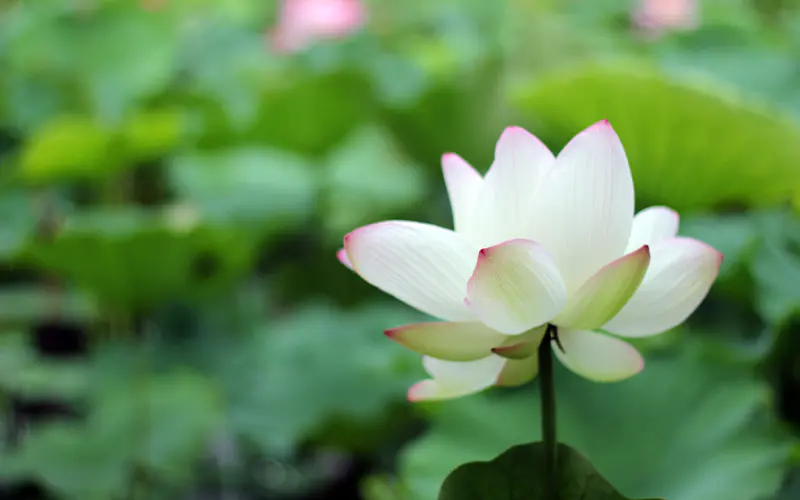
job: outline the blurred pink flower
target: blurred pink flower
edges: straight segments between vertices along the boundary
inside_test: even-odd
[[[639,6],[632,15],[634,24],[645,32],[648,36],[657,37],[667,31],[678,30],[693,30],[699,26],[699,0],[641,0]]]
[[[271,42],[274,49],[279,52],[288,53],[302,50],[317,40],[344,38],[357,31],[364,25],[366,14],[364,5],[361,0],[283,0],[281,6],[277,25],[270,35]]]

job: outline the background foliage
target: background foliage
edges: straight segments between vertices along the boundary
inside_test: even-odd
[[[706,303],[684,327],[642,343],[649,369],[630,381],[604,387],[558,372],[562,439],[583,453],[626,496],[697,500],[790,500],[800,495],[796,431],[800,415],[800,8],[793,0],[705,0],[700,28],[649,39],[630,25],[634,1],[422,0],[368,2],[369,22],[361,32],[289,55],[271,51],[267,33],[276,22],[277,4],[261,0],[0,0],[0,459],[0,494],[3,498],[112,499],[307,499],[333,496],[374,500],[431,500],[448,471],[462,462],[491,459],[509,446],[538,438],[536,390],[497,390],[458,402],[414,407],[404,401],[406,387],[423,375],[419,359],[383,338],[380,330],[420,319],[420,315],[372,290],[334,259],[344,233],[359,225],[394,217],[450,224],[438,158],[454,150],[485,172],[502,128],[513,123],[529,128],[555,150],[586,125],[608,117],[623,139],[633,168],[639,207],[661,202],[682,210],[682,233],[706,240],[726,254],[721,276]]]

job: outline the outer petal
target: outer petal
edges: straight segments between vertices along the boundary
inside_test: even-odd
[[[644,245],[651,245],[674,237],[677,235],[679,224],[679,217],[678,213],[671,209],[661,206],[654,206],[645,209],[636,214],[634,218],[626,252],[634,251]]]
[[[470,219],[483,183],[483,179],[477,171],[458,155],[451,153],[442,156],[442,169],[449,197],[454,222],[454,229],[458,232],[469,234],[470,228]]]
[[[519,386],[528,383],[535,377],[538,372],[538,360],[536,356],[520,360],[507,360],[500,373],[496,382],[497,386],[512,387]]]
[[[351,270],[353,270],[353,268],[352,264],[349,259],[349,257],[345,248],[340,248],[342,249],[338,250],[336,255],[338,260],[344,265]]]
[[[481,323],[475,322],[430,322],[403,326],[385,331],[386,335],[391,339],[418,353],[449,361],[472,361],[487,357],[493,348],[506,341],[509,337],[487,327]]]
[[[651,263],[642,283],[631,299],[615,317],[602,328],[619,335],[630,337],[640,337],[660,333],[681,324],[699,305],[705,297],[716,278],[723,258],[722,254],[706,244],[693,239],[680,237],[667,240],[651,246]]]
[[[566,289],[559,272],[550,256],[542,246],[530,240],[511,240],[479,252],[478,263],[467,287],[467,295],[470,306],[477,316],[488,326],[500,332],[513,335],[521,333],[546,322],[556,316],[566,302]]]
[[[524,334],[516,336],[505,336],[503,342],[492,349],[493,352],[507,359],[523,359],[531,357],[535,357],[537,350],[546,332],[547,324],[543,326],[526,332]]]
[[[567,304],[560,314],[551,322],[557,325],[574,329],[595,329],[603,325],[616,315],[634,294],[645,276],[650,260],[650,254],[648,246],[644,246],[639,249],[603,267],[579,289],[569,297]]]
[[[580,133],[562,150],[539,191],[534,198],[530,238],[544,245],[553,256],[570,291],[576,290],[603,266],[623,255],[630,235],[634,208],[634,195],[632,179],[625,153],[617,135],[606,120],[592,126]]]
[[[512,360],[520,360],[530,358],[536,354],[538,345],[532,343],[532,342],[523,340],[512,344],[492,348],[490,351],[504,358]]]
[[[554,163],[555,158],[548,148],[534,136],[520,127],[509,127],[502,134],[496,146],[494,162],[487,173],[478,200],[474,216],[476,242],[479,246],[487,247],[512,239],[526,237],[526,230],[529,222],[532,200],[543,179]]]
[[[505,364],[505,360],[495,354],[476,361],[458,362],[444,361],[429,357],[423,357],[423,364],[426,370],[433,378],[416,383],[408,391],[408,401],[438,400],[452,399],[481,391],[493,385],[497,380],[499,375]]]
[[[644,366],[644,361],[640,353],[632,345],[608,335],[586,330],[575,330],[559,329],[558,336],[564,351],[560,350],[555,341],[551,341],[551,345],[556,355],[563,364],[574,372],[588,379],[599,382],[610,382],[619,381],[630,377],[640,372]]]
[[[365,226],[350,233],[345,237],[345,248],[355,271],[365,280],[383,291],[430,315],[451,321],[470,320],[474,317],[463,302],[467,283],[477,258],[477,249],[455,232],[435,226],[421,223],[400,221],[388,221]]]

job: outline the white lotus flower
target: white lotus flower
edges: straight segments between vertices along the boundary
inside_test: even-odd
[[[390,221],[363,226],[347,235],[337,257],[366,281],[411,306],[443,321],[402,326],[385,332],[392,339],[424,356],[423,364],[431,378],[418,383],[409,390],[409,400],[449,399],[473,393],[495,385],[519,385],[530,381],[537,372],[536,350],[549,323],[557,327],[561,346],[553,349],[560,361],[577,374],[596,381],[618,381],[634,375],[643,369],[643,358],[634,347],[617,337],[641,337],[661,333],[683,322],[701,303],[717,276],[723,255],[695,239],[677,237],[678,213],[665,207],[651,207],[634,215],[634,188],[626,156],[616,133],[606,120],[581,131],[556,157],[535,137],[517,126],[506,129],[497,143],[494,162],[484,178],[456,154],[443,155],[442,166],[453,212],[455,231],[418,222]]]

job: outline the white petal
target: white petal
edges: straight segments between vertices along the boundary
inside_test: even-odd
[[[430,322],[403,326],[385,331],[386,335],[391,339],[418,353],[443,360],[454,361],[471,361],[487,357],[493,348],[505,342],[509,337],[493,330],[479,322]]]
[[[467,287],[467,295],[470,307],[485,324],[500,332],[512,335],[521,333],[547,322],[558,314],[566,301],[566,289],[558,270],[544,247],[530,240],[512,240],[480,251],[477,265]]]
[[[661,206],[654,206],[645,209],[636,214],[633,220],[631,232],[627,247],[626,252],[634,251],[644,245],[651,245],[674,237],[677,235],[679,224],[679,217],[678,213],[671,209]]]
[[[483,179],[477,171],[458,155],[451,153],[442,156],[442,168],[452,212],[455,231],[466,234],[470,234],[471,224],[470,220],[480,191],[483,184]]]
[[[463,237],[452,231],[428,224],[402,221],[388,221],[365,226],[350,233],[345,237],[345,248],[355,271],[370,284],[427,314],[450,321],[472,320],[474,316],[464,304],[467,283],[477,260],[477,249]]]
[[[638,289],[647,271],[650,260],[650,253],[647,245],[603,267],[579,289],[574,294],[570,295],[564,310],[551,322],[556,325],[573,329],[593,329],[601,327],[618,313]]]
[[[528,358],[519,360],[507,360],[498,377],[496,383],[497,386],[514,387],[525,384],[533,380],[538,372],[538,360],[536,355]]]
[[[580,133],[562,150],[534,199],[530,238],[544,245],[554,258],[570,291],[576,290],[603,266],[623,255],[630,235],[634,208],[634,195],[632,179],[626,156],[618,137],[608,122],[603,120]]]
[[[559,360],[572,371],[588,379],[599,382],[614,382],[628,378],[640,372],[644,366],[644,361],[640,353],[631,345],[609,335],[586,330],[575,330],[559,329],[558,336],[564,351],[560,350],[555,341],[551,341],[551,346]]]
[[[679,237],[670,239],[651,246],[651,263],[640,287],[623,309],[602,328],[619,335],[629,337],[640,337],[660,333],[676,326],[685,321],[704,299],[717,276],[722,260],[722,254],[704,243],[690,238]]]
[[[506,360],[496,355],[491,355],[480,360],[464,362],[455,362],[438,360],[427,356],[423,358],[423,364],[426,370],[433,378],[416,383],[408,391],[408,401],[439,400],[456,398],[481,391],[495,384]]]
[[[520,127],[509,127],[503,132],[496,146],[494,162],[487,173],[473,214],[476,243],[483,248],[516,238],[525,238],[529,223],[532,200],[543,179],[552,166],[555,160],[553,155],[545,145],[534,136]]]
[[[344,248],[340,248],[342,249],[338,250],[336,255],[338,260],[345,266],[351,270],[353,270],[353,267],[349,259],[347,252]]]

